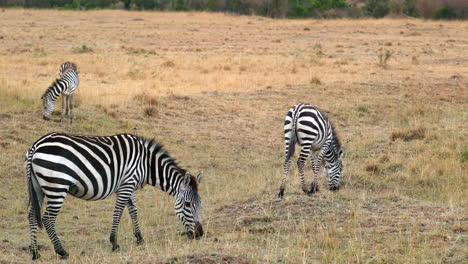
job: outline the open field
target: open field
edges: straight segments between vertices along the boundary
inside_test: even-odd
[[[154,138],[163,144],[180,163],[194,173],[203,168],[205,176],[200,192],[203,199],[203,217],[206,234],[202,239],[193,241],[179,234],[182,228],[174,214],[172,197],[149,186],[138,192],[140,223],[146,243],[137,248],[128,214],[124,215],[119,229],[120,253],[112,253],[109,239],[114,199],[88,203],[68,196],[58,220],[57,230],[70,257],[68,263],[466,263],[468,259],[468,39],[468,23],[460,21],[445,22],[410,19],[354,20],[274,20],[266,18],[218,14],[105,11],[84,12],[8,9],[0,11],[0,148],[0,263],[23,263],[30,262],[24,158],[25,151],[37,138],[51,131],[98,135],[130,132]],[[320,192],[310,198],[301,193],[295,164],[282,202],[276,198],[282,176],[283,148],[283,119],[289,107],[299,102],[313,103],[325,110],[335,124],[346,149],[341,191],[328,192],[325,179],[320,177]],[[58,75],[58,66],[68,59],[78,64],[81,82],[75,96],[77,121],[72,124],[59,122],[59,110],[48,123],[42,119],[40,96]],[[57,259],[46,233],[43,229],[37,239],[42,246],[40,263],[65,262]],[[307,180],[312,181],[312,172],[308,164]]]

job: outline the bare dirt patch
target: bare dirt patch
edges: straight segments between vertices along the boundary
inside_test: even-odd
[[[239,257],[212,253],[214,254],[205,254],[189,255],[181,257],[175,257],[165,261],[157,262],[151,262],[158,264],[174,264],[178,263],[197,264],[197,263],[202,264],[244,264],[253,263],[248,261],[245,257],[237,256]]]

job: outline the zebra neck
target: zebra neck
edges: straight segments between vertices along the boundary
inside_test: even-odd
[[[62,94],[66,86],[65,84],[61,83],[60,79],[57,80],[52,84],[45,93],[44,96],[45,97],[49,97],[50,100],[55,101],[56,101],[58,97]]]
[[[183,174],[183,169],[179,168],[173,159],[165,152],[157,152],[150,155],[150,164],[149,173],[147,177],[146,183],[160,188],[163,191],[175,197],[179,192],[179,188],[183,180],[184,172]]]
[[[337,141],[335,136],[332,134],[330,134],[330,136],[326,144],[326,153],[325,157],[328,162],[330,162],[335,161],[338,157],[338,152],[340,148],[338,141]]]

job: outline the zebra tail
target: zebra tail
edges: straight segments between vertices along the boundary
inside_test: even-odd
[[[291,135],[288,147],[288,151],[286,156],[286,160],[288,160],[293,156],[295,152],[296,138],[296,118],[297,117],[293,116],[292,121],[292,126]]]
[[[32,170],[32,166],[31,165],[32,161],[28,159],[26,162],[27,172],[27,181],[29,193],[29,198],[28,205],[31,205],[39,228],[42,229],[41,210],[41,204],[39,201],[38,194],[35,189],[34,186],[32,177],[36,177]]]

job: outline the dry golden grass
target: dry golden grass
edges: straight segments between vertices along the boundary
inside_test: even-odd
[[[29,261],[29,234],[26,217],[27,198],[23,165],[24,151],[39,137],[52,131],[100,135],[129,132],[156,138],[192,172],[204,168],[206,176],[201,189],[206,236],[194,242],[177,234],[182,230],[174,215],[171,197],[149,186],[138,192],[141,226],[147,244],[136,248],[128,215],[124,216],[119,233],[122,252],[112,253],[108,242],[113,201],[86,202],[68,197],[58,220],[58,231],[66,248],[71,254],[70,263],[375,263],[461,263],[468,259],[467,168],[468,60],[467,23],[462,21],[442,22],[415,20],[274,20],[266,18],[203,13],[180,13],[101,11],[84,12],[8,9],[0,13],[0,144],[2,151],[0,162],[0,263],[23,263]],[[284,202],[276,199],[282,175],[283,150],[282,135],[283,118],[288,108],[298,102],[312,102],[328,112],[347,148],[342,188],[337,194],[326,190],[325,179],[321,178],[321,191],[311,198],[301,194],[294,167]],[[57,113],[49,123],[41,119],[40,96],[57,76],[59,64],[67,60],[76,62],[82,79],[77,92],[76,123],[59,123]],[[58,262],[44,230],[39,236],[43,263]],[[382,50],[392,54],[383,67],[378,55]]]

